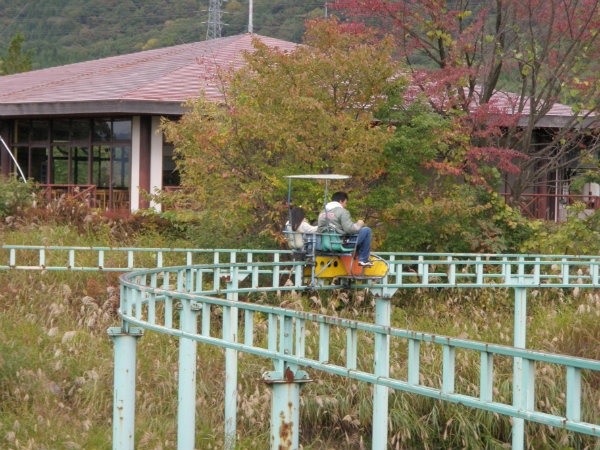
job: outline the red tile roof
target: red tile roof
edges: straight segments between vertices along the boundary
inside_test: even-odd
[[[519,115],[519,124],[525,125],[531,112],[531,104],[529,99],[525,100],[521,113],[519,110],[520,97],[516,94],[508,92],[496,91],[492,96],[489,102],[490,110],[495,111],[501,114],[515,115]],[[573,127],[577,124],[577,119],[573,108],[567,105],[559,103],[554,103],[543,117],[538,118],[536,122],[536,127],[544,127],[551,128],[567,126]],[[578,115],[582,126],[597,126],[594,113],[584,111],[580,111]]]
[[[213,76],[217,67],[240,67],[243,63],[241,56],[243,50],[253,51],[252,38],[256,37],[269,46],[292,52],[298,44],[277,39],[250,34],[234,36],[169,47],[0,77],[0,118],[31,116],[76,115],[128,114],[179,115],[186,111],[182,105],[187,99],[196,98],[202,90],[210,99],[219,99],[219,92]],[[570,107],[556,103],[546,116],[537,122],[537,126],[559,127],[569,123],[574,114]],[[497,110],[515,114],[514,106],[519,98],[515,94],[496,92],[489,104]],[[526,107],[521,121],[525,121],[529,111]]]
[[[589,111],[580,111],[576,114],[572,107],[559,103],[553,103],[543,117],[537,112],[535,127],[540,128],[554,128],[580,126],[597,127],[596,114]],[[531,104],[530,99],[526,99],[521,106],[521,99],[518,94],[504,91],[496,90],[485,106],[487,113],[490,117],[510,116],[517,119],[517,124],[525,127],[530,118],[531,110]],[[423,93],[422,88],[413,83],[404,95],[407,102],[413,101]],[[476,113],[480,106],[481,91],[480,87],[476,85],[474,94],[470,102],[471,112]],[[434,89],[429,93],[429,100],[434,103],[437,109],[442,110],[449,105],[444,103],[450,99],[440,98],[432,96],[431,92],[438,94],[438,90]],[[464,87],[465,96],[469,95],[468,89]]]
[[[0,77],[0,117],[90,114],[120,113],[127,114],[181,114],[184,110],[182,103],[191,98],[196,98],[202,90],[207,96],[217,99],[219,92],[211,77],[216,67],[240,67],[243,63],[240,52],[253,49],[251,41],[254,35],[266,45],[290,52],[297,47],[295,43],[257,35],[246,34],[146,51]]]

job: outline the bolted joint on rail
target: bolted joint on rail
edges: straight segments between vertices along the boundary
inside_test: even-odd
[[[307,383],[313,381],[305,371],[299,370],[295,372],[288,366],[283,373],[279,371],[270,371],[263,373],[261,380],[263,383],[271,385],[275,384],[298,383]]]

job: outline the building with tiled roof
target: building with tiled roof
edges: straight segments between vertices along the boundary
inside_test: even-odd
[[[161,117],[177,118],[185,112],[184,102],[199,96],[202,91],[209,99],[218,101],[220,97],[216,75],[217,68],[238,68],[243,64],[242,51],[253,51],[252,40],[254,36],[269,46],[292,52],[299,44],[251,34],[244,34],[114,57],[0,77],[0,147],[6,142],[8,148],[0,148],[0,173],[7,175],[18,170],[26,179],[33,179],[57,193],[65,189],[89,190],[97,207],[134,210],[151,206],[143,199],[142,192],[151,192],[180,184],[172,156],[172,147],[163,141],[160,127]],[[535,120],[539,130],[563,127],[572,122],[573,112],[568,106],[557,104],[543,117]],[[490,102],[490,107],[502,113],[517,114],[518,95],[496,92]],[[523,126],[529,120],[527,108],[518,115]],[[554,191],[562,192],[557,185]]]
[[[292,51],[298,44],[267,37],[245,34],[96,60],[0,77],[0,135],[10,148],[25,177],[56,188],[69,185],[94,186],[99,206],[113,208],[126,206],[133,210],[148,206],[141,197],[141,191],[151,192],[175,183],[171,148],[164,144],[159,129],[161,117],[177,117],[185,112],[184,103],[199,96],[202,91],[208,98],[219,100],[219,92],[214,77],[217,67],[240,67],[243,63],[242,52],[253,50],[252,40],[255,36],[265,44],[286,51]],[[5,149],[1,149],[0,168],[5,175],[15,171],[13,160]]]

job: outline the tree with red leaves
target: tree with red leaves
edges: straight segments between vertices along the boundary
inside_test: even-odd
[[[479,167],[494,162],[499,168],[511,171],[517,167],[519,172],[507,178],[506,185],[516,200],[524,191],[544,193],[560,189],[581,160],[596,153],[600,144],[595,131],[599,100],[600,79],[596,67],[599,55],[600,4],[599,0],[501,0],[491,1],[469,0],[336,0],[329,6],[350,21],[363,21],[377,25],[383,35],[394,36],[412,73],[413,90],[424,93],[438,113],[453,118],[457,128],[470,131],[471,140],[464,149],[451,149],[437,161],[437,167],[460,172],[474,182],[481,181]]]

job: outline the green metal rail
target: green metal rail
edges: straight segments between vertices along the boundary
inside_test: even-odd
[[[120,273],[137,269],[170,266],[190,265],[209,262],[217,262],[221,259],[228,260],[244,256],[249,261],[258,258],[274,261],[279,260],[280,251],[272,251],[213,249],[157,248],[53,246],[11,245],[1,245],[0,250],[0,269],[7,270],[63,270],[92,272],[103,271]]]
[[[298,448],[300,391],[302,385],[310,381],[311,372],[325,372],[373,384],[372,449],[386,449],[388,444],[389,389],[403,391],[513,417],[512,449],[524,449],[526,422],[537,423],[600,438],[600,415],[597,409],[597,396],[587,396],[587,380],[600,372],[600,361],[542,352],[525,348],[527,292],[535,288],[600,288],[599,258],[579,256],[379,253],[390,265],[390,274],[379,282],[360,283],[347,280],[349,287],[368,288],[375,294],[375,324],[239,301],[241,296],[261,292],[301,291],[305,289],[302,263],[289,261],[289,252],[265,252],[249,250],[129,249],[65,247],[3,246],[0,250],[0,267],[5,269],[38,270],[131,271],[134,266],[146,268],[121,275],[121,326],[108,330],[115,344],[113,449],[125,450],[134,449],[136,340],[147,330],[179,337],[178,450],[195,448],[196,378],[196,346],[198,342],[225,348],[225,440],[227,448],[235,448],[237,412],[237,353],[242,352],[272,360],[274,368],[261,377],[271,390],[271,449]],[[418,287],[486,288],[503,287],[514,291],[515,306],[513,346],[503,346],[391,327],[391,300],[398,290]],[[554,383],[564,387],[565,403],[548,405],[542,411],[537,408],[536,392],[543,381],[539,367],[553,366],[560,377]],[[508,402],[495,394],[499,382],[494,361],[507,358],[513,361],[513,372],[510,379],[512,399]],[[477,365],[479,374],[474,393],[455,382],[458,370],[466,364]],[[434,354],[441,355],[438,384],[421,381],[422,364]],[[400,345],[406,348],[407,373],[395,374],[390,365],[391,349]],[[345,336],[344,359],[330,353],[331,341],[340,335]],[[257,322],[258,316],[267,318],[267,339],[261,344]],[[216,334],[213,321],[216,317],[222,325]],[[369,363],[357,356],[374,355]],[[338,288],[324,283],[318,289]]]
[[[389,274],[384,284],[391,289],[425,287],[460,287],[483,288],[492,286],[557,287],[600,287],[600,257],[562,255],[429,254],[409,253],[377,253],[390,264]],[[145,248],[2,245],[0,249],[0,269],[11,270],[55,270],[124,272],[145,268],[167,267],[224,262],[236,262],[261,260],[276,263],[265,270],[271,271],[271,267],[283,267],[287,270],[292,266],[300,267],[301,263],[288,261],[290,252],[273,250],[225,249]]]

